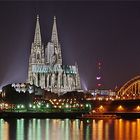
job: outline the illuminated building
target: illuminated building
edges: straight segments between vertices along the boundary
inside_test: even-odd
[[[116,93],[114,91],[105,89],[96,89],[95,90],[91,90],[87,91],[89,92],[91,96],[88,97],[87,100],[106,100],[106,101],[110,100],[114,100],[116,96]]]
[[[100,89],[97,89],[93,90],[88,91],[94,96],[98,95],[99,96],[115,96],[115,92],[111,90],[106,89],[98,90]]]
[[[34,95],[43,95],[44,91],[39,87],[34,86],[36,85],[31,85],[27,83],[14,83],[10,86],[14,88],[16,92],[21,93],[22,92],[23,93],[27,93],[31,94],[34,93]]]
[[[28,77],[28,83],[33,84],[46,90],[56,93],[63,93],[76,90],[81,89],[80,79],[77,65],[67,66],[68,65],[63,65],[62,63],[61,46],[59,42],[57,28],[56,22],[56,18],[54,16],[54,21],[52,30],[51,41],[47,43],[46,47],[42,42],[39,20],[39,16],[37,16],[37,20],[36,25],[34,40],[31,47],[31,52],[29,60]]]

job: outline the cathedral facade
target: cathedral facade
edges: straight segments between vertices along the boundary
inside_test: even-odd
[[[35,31],[34,40],[31,47],[31,52],[29,60],[28,77],[28,83],[33,84],[46,90],[56,93],[63,93],[77,90],[81,89],[80,79],[78,70],[78,66],[76,64],[71,66],[65,65],[62,64],[61,46],[58,39],[58,35],[56,22],[56,18],[54,17],[53,27],[52,30],[51,41],[47,43],[46,47],[42,42],[39,20],[39,16],[37,16],[36,26]]]

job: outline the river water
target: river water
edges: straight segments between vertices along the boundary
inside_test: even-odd
[[[0,140],[140,140],[140,119],[131,120],[115,119],[102,120],[98,120],[90,119],[92,120],[87,119],[83,120],[77,119],[70,120],[72,119],[9,119],[3,120],[5,119],[0,119]]]

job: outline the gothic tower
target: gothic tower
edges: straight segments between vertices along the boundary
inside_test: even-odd
[[[58,36],[57,28],[56,23],[56,17],[54,17],[53,27],[52,30],[51,40],[50,43],[49,41],[45,50],[46,56],[46,63],[49,65],[55,65],[57,64],[62,65],[62,60],[61,51],[61,47],[59,43]]]
[[[40,80],[39,79],[41,78],[39,74],[35,73],[33,73],[33,65],[44,64],[45,64],[44,53],[44,46],[42,45],[41,36],[40,27],[39,20],[39,16],[37,15],[36,27],[35,29],[34,42],[32,44],[31,48],[31,52],[29,60],[29,64],[28,77],[28,82],[32,84],[39,85],[40,85],[39,82]]]

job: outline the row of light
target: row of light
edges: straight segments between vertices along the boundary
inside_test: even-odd
[[[41,108],[41,105],[37,104],[29,104],[29,108],[32,109]],[[25,105],[21,104],[19,105],[17,105],[16,108],[19,109],[25,109],[26,108]],[[45,107],[48,108],[51,106],[48,104],[46,104]]]
[[[32,109],[41,108],[41,104],[35,104],[37,105],[33,104],[29,104],[29,108]],[[25,109],[25,106],[21,104],[19,105],[17,105],[16,108],[19,109]],[[76,107],[76,106],[72,106],[68,104],[65,104],[63,107],[65,108],[67,108]],[[57,106],[57,105],[52,106],[55,108],[62,108],[62,107],[61,105]],[[48,103],[43,107],[47,108],[50,108],[50,105]],[[83,107],[83,104],[81,104],[77,106],[80,106],[78,107]],[[86,107],[88,107],[90,106],[86,104]]]
[[[78,103],[78,106],[76,106],[77,104],[76,105],[74,104],[73,106],[68,104],[65,104],[63,107],[68,108],[75,108],[79,107],[83,108],[83,104],[81,104],[79,105]],[[54,108],[62,108],[62,106],[63,105],[54,105]]]
[[[83,105],[84,104],[80,104],[76,99],[76,98],[72,99],[51,99],[49,100],[54,107],[54,108],[58,108],[56,107],[61,108],[62,108],[62,106],[66,108],[74,108],[78,107],[76,108],[81,107],[82,109]]]
[[[121,105],[120,104],[117,108],[118,111],[125,111],[125,108]],[[140,105],[137,106],[132,110],[136,111],[140,111]]]
[[[127,100],[134,99],[139,99],[140,98],[140,94],[139,96],[137,95],[133,96],[135,95],[132,96],[128,95],[124,96],[122,94],[120,98],[120,96],[116,96],[116,99],[126,100],[129,99]]]
[[[92,111],[93,113],[98,112],[105,112],[106,110],[106,108],[102,105],[100,105],[100,106]],[[120,105],[116,108],[116,112],[117,111],[121,112],[126,111],[124,107],[121,105]],[[140,111],[140,105],[136,106],[133,110],[134,111]]]
[[[69,99],[49,99],[55,102],[57,101],[61,102],[62,101],[72,101],[72,100],[76,101],[76,98],[72,99],[73,98]]]
[[[0,109],[7,108],[8,106],[8,104],[6,103],[0,103]]]
[[[116,100],[112,97],[94,97],[93,100],[97,100],[101,101],[104,100],[109,101],[109,100],[113,101]]]

